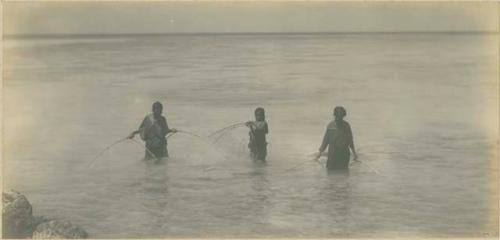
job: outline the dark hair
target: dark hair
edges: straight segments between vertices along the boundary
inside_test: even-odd
[[[153,103],[152,107],[153,109],[158,108],[163,109],[163,105],[158,101],[157,101]]]
[[[337,116],[344,117],[348,114],[347,113],[344,107],[340,106],[338,106],[334,108],[334,116]]]
[[[265,118],[265,112],[264,108],[260,107],[259,107],[255,109],[254,113],[255,115],[260,114],[262,114],[264,120]]]

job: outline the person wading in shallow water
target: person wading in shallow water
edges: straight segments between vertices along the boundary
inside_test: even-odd
[[[322,143],[316,156],[318,158],[319,158],[328,145],[328,158],[326,166],[328,170],[348,170],[349,163],[350,157],[350,148],[354,156],[353,160],[357,160],[357,155],[355,149],[351,128],[348,122],[343,120],[346,115],[346,111],[342,106],[337,106],[334,110],[334,114],[335,120],[330,122],[327,127]]]
[[[255,121],[246,122],[246,126],[250,128],[250,133],[249,131],[250,138],[248,146],[250,151],[250,154],[253,160],[258,160],[265,161],[267,154],[267,148],[266,135],[269,131],[267,122],[265,120],[265,113],[264,109],[259,107],[255,111]]]
[[[152,106],[152,113],[146,116],[142,122],[138,130],[131,133],[128,138],[132,139],[138,132],[140,135],[142,140],[145,141],[146,152],[145,153],[145,160],[155,159],[160,160],[161,158],[168,157],[167,142],[166,135],[171,132],[175,133],[178,130],[174,129],[170,129],[165,118],[162,114],[163,107],[160,102],[155,102]]]

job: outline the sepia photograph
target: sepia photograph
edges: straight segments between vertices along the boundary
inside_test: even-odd
[[[2,239],[85,239],[205,238],[218,239],[252,238],[311,239],[456,238],[499,239],[499,3],[492,1],[381,2],[373,1],[8,1],[2,1],[1,79],[1,139]]]

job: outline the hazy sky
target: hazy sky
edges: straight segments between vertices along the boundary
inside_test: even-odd
[[[54,33],[71,34],[104,33],[183,33],[206,32],[327,32],[434,31],[498,31],[498,4],[494,2],[475,3],[471,2],[454,3],[450,2],[391,3],[359,2],[293,2],[276,1],[272,2],[64,2],[4,2],[4,34],[50,34]]]

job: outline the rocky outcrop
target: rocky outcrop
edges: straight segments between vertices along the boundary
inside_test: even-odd
[[[33,230],[33,225],[34,219],[32,213],[32,207],[26,197],[16,191],[10,190],[2,194],[3,209],[2,210],[2,234],[3,238],[25,238],[30,237]]]
[[[39,224],[53,220],[48,218],[47,218],[43,216],[34,216],[33,225],[35,229]]]
[[[41,216],[34,217],[32,214],[32,207],[26,197],[18,192],[11,190],[3,193],[2,226],[2,238],[22,238],[49,239],[62,239],[87,238],[88,234],[83,229],[78,226],[76,226],[67,221],[54,220]]]
[[[32,238],[35,239],[80,239],[87,238],[88,234],[84,230],[78,226],[76,226],[67,221],[52,220],[48,221],[42,223],[38,225],[33,233]]]

